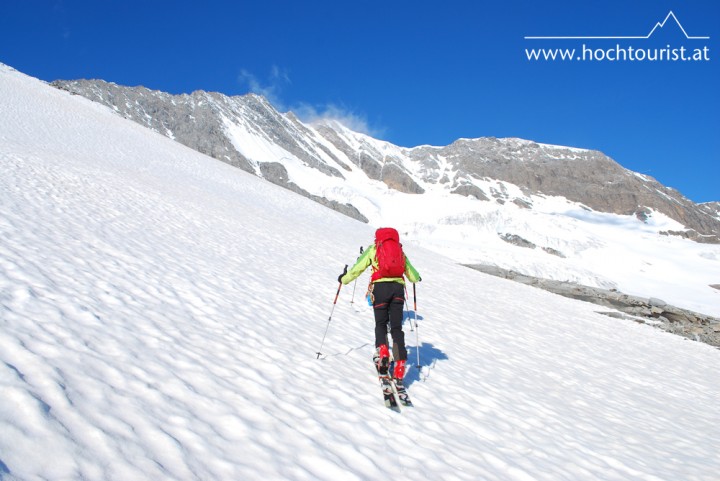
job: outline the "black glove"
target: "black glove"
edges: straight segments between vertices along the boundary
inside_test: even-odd
[[[347,273],[347,266],[348,268],[347,264],[344,269],[343,273],[338,276],[338,282],[341,283],[342,283],[342,277],[346,275]]]

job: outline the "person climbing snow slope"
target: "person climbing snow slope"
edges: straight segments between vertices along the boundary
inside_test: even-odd
[[[345,286],[360,276],[368,267],[372,267],[372,273],[368,289],[374,312],[375,324],[375,351],[374,360],[379,373],[386,374],[390,363],[387,333],[389,324],[393,347],[393,355],[395,363],[392,375],[394,379],[402,385],[407,357],[407,353],[402,326],[405,297],[405,277],[412,283],[421,282],[421,276],[404,254],[397,229],[385,227],[376,230],[374,243],[365,250],[348,272],[347,267],[337,280]]]

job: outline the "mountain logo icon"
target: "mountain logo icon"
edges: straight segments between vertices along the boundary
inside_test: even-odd
[[[708,36],[692,36],[688,34],[678,19],[672,11],[669,12],[663,21],[656,23],[647,35],[633,36],[525,36],[524,39],[529,40],[605,40],[609,39],[622,40],[628,40],[649,39],[659,30],[664,28],[669,20],[672,19],[685,37],[687,40],[705,40],[711,38]]]

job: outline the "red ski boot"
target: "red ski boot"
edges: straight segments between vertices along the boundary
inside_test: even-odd
[[[402,382],[403,379],[405,374],[406,362],[405,360],[398,360],[400,361],[395,361],[394,371],[393,374],[393,378],[397,381],[395,382],[399,381]]]
[[[408,407],[413,406],[406,389],[404,385],[403,379],[405,374],[406,362],[405,360],[400,360],[395,362],[393,376],[398,399],[402,405]]]
[[[377,347],[373,358],[377,369],[380,374],[387,374],[389,365],[389,350],[387,345],[384,344]]]

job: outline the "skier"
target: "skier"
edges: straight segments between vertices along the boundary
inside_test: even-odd
[[[346,285],[356,279],[371,265],[373,272],[369,283],[368,292],[374,310],[375,326],[375,353],[374,358],[379,374],[387,374],[389,365],[389,353],[387,335],[387,327],[389,322],[395,361],[395,365],[392,376],[401,387],[405,371],[407,355],[402,328],[403,314],[403,306],[405,301],[404,276],[412,283],[421,282],[421,277],[404,254],[397,230],[393,228],[378,228],[375,234],[375,242],[366,249],[348,272],[346,267],[337,280]]]

